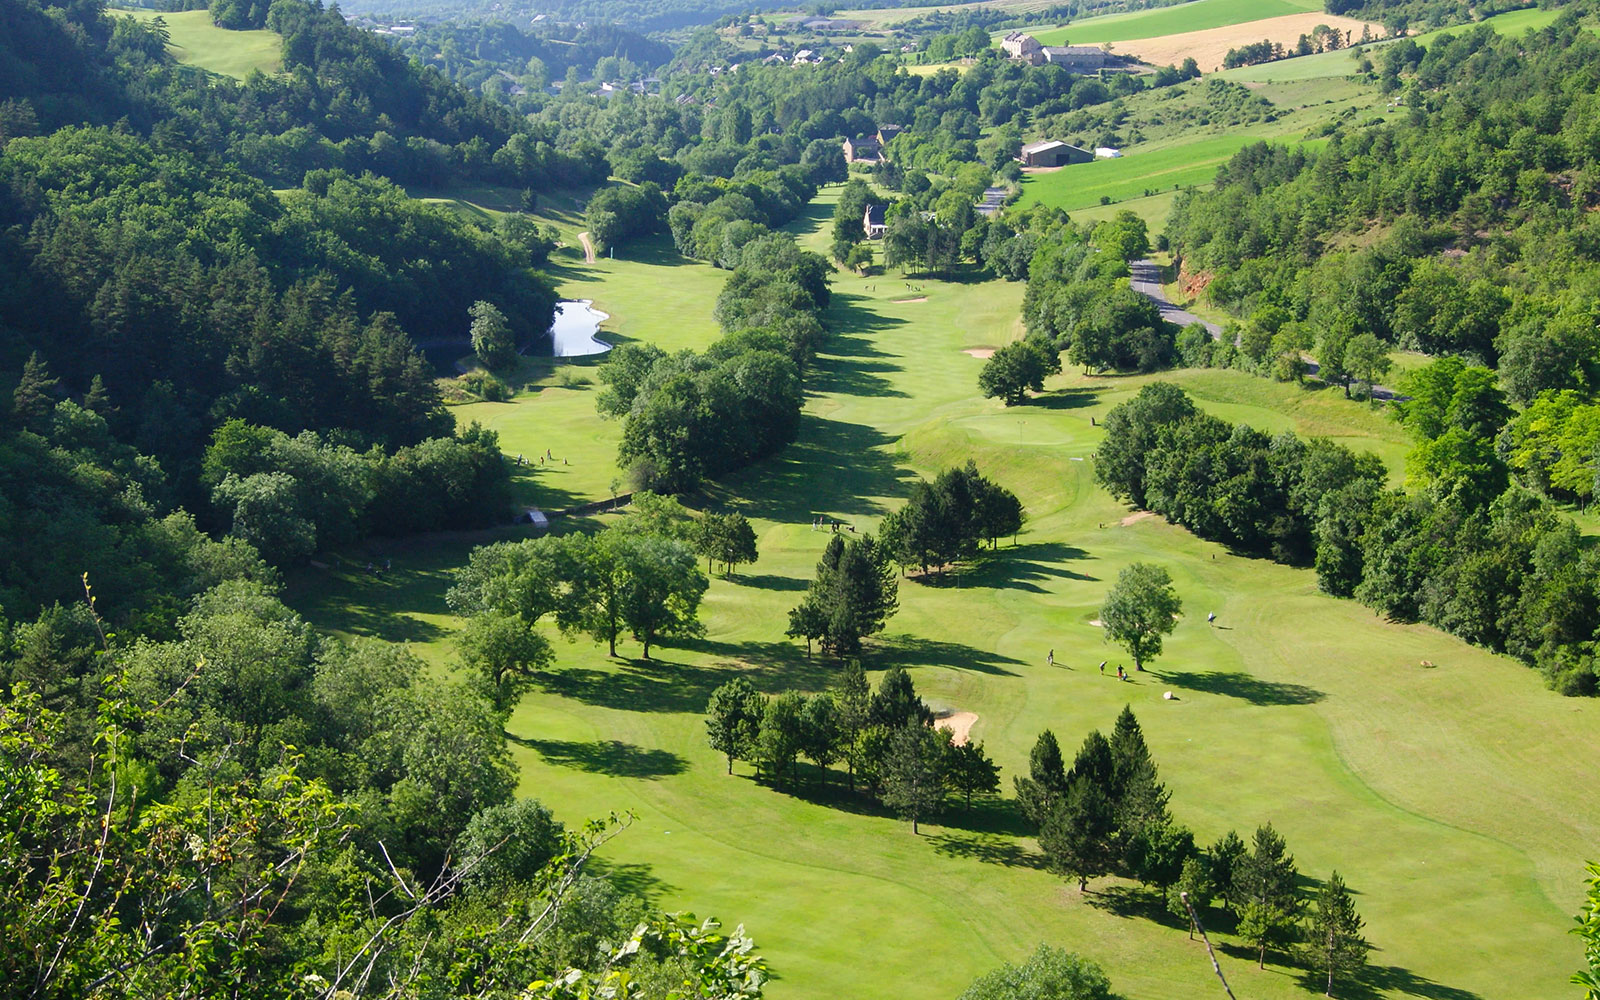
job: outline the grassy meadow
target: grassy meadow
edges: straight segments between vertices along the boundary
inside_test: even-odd
[[[273,74],[281,69],[282,38],[276,32],[265,30],[233,31],[217,27],[213,22],[209,11],[203,9],[172,12],[161,12],[140,8],[113,12],[146,21],[159,17],[164,19],[170,34],[168,49],[178,62],[242,80],[254,69]]]
[[[1133,517],[1092,482],[1098,419],[1151,378],[1087,378],[1068,370],[1028,405],[1007,409],[975,393],[980,360],[963,352],[1019,337],[1022,284],[835,275],[831,342],[816,365],[799,440],[780,455],[718,483],[704,502],[743,511],[757,526],[761,559],[731,579],[714,578],[702,610],[706,635],[665,647],[648,663],[626,642],[617,661],[588,640],[555,640],[559,662],[522,700],[507,727],[526,793],[569,822],[629,809],[638,821],[604,850],[600,865],[662,906],[744,923],[775,970],[774,999],[953,997],[975,976],[1048,940],[1100,961],[1128,1000],[1208,995],[1216,986],[1203,949],[1134,887],[1103,879],[1086,896],[1040,867],[1037,849],[1008,804],[989,802],[924,825],[922,836],[811,774],[804,788],[780,791],[756,783],[744,764],[731,776],[705,742],[701,713],[712,688],[741,673],[765,691],[825,688],[837,668],[781,634],[828,537],[809,526],[819,513],[870,532],[913,480],[969,458],[1024,499],[1030,521],[1018,541],[938,587],[902,580],[899,612],[864,658],[871,672],[902,664],[934,707],[978,713],[974,734],[1002,766],[1007,795],[1040,729],[1053,728],[1070,754],[1090,728],[1108,728],[1124,703],[1136,710],[1173,796],[1173,812],[1205,841],[1270,820],[1284,833],[1310,885],[1337,868],[1353,888],[1376,949],[1365,995],[1462,999],[1558,996],[1580,957],[1567,930],[1579,899],[1581,860],[1600,843],[1600,808],[1590,790],[1600,758],[1600,702],[1558,698],[1530,671],[1426,627],[1389,624],[1358,604],[1320,595],[1311,572],[1239,557],[1154,518]],[[377,543],[292,579],[289,600],[326,631],[406,641],[438,669],[451,669],[454,620],[442,599],[451,571],[483,537],[522,537],[510,527],[484,536]],[[460,406],[456,416],[496,428],[509,455],[553,452],[559,464],[523,467],[521,496],[551,509],[608,495],[619,427],[594,415],[592,362],[528,368],[536,387],[509,403]],[[563,296],[592,299],[611,316],[604,337],[695,348],[717,336],[709,312],[726,273],[679,260],[659,241],[587,266],[562,252],[556,273]],[[1326,435],[1378,452],[1397,472],[1409,443],[1382,411],[1229,371],[1167,372],[1212,412],[1267,429]],[[1151,671],[1123,684],[1099,674],[1098,662],[1130,663],[1091,623],[1116,572],[1139,559],[1171,570],[1187,613]],[[1277,963],[1260,972],[1218,915],[1212,922],[1225,970],[1240,997],[1303,998],[1322,987]],[[804,244],[825,244],[833,190],[793,227]],[[357,567],[378,554],[393,559],[393,571],[374,578]]]

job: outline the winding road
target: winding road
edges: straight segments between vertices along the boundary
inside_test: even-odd
[[[1133,290],[1149,298],[1158,306],[1162,318],[1181,327],[1194,323],[1200,323],[1209,331],[1213,339],[1221,339],[1222,327],[1178,307],[1167,299],[1162,289],[1162,267],[1153,261],[1145,259],[1130,262],[1130,283]],[[1372,397],[1381,400],[1402,401],[1411,398],[1396,393],[1390,388],[1380,385],[1372,385]],[[1307,375],[1315,377],[1320,369],[1317,362],[1306,354]]]

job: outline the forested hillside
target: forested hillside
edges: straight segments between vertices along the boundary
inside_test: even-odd
[[[1316,153],[1262,145],[1244,150],[1219,173],[1214,191],[1180,197],[1166,235],[1186,277],[1239,317],[1237,362],[1220,362],[1296,378],[1301,351],[1312,350],[1325,381],[1371,383],[1383,349],[1398,348],[1442,357],[1400,380],[1400,416],[1418,439],[1409,474],[1415,493],[1402,506],[1373,490],[1346,489],[1319,529],[1335,548],[1316,552],[1325,588],[1357,595],[1401,619],[1424,620],[1541,666],[1555,684],[1573,692],[1593,692],[1595,596],[1586,584],[1558,599],[1570,568],[1583,580],[1576,533],[1541,508],[1537,498],[1587,507],[1600,485],[1600,441],[1594,430],[1600,392],[1600,314],[1594,306],[1600,283],[1600,146],[1596,142],[1599,41],[1570,14],[1543,31],[1506,40],[1483,28],[1420,47],[1407,40],[1384,48],[1377,68],[1384,86],[1409,110],[1404,120],[1341,131]]]

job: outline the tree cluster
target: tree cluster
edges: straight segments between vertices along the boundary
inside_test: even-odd
[[[248,542],[275,566],[299,562],[318,552],[371,536],[402,536],[421,532],[483,527],[506,521],[511,506],[510,473],[495,434],[473,423],[457,437],[431,439],[390,453],[375,447],[363,453],[308,431],[292,438],[283,432],[233,419],[218,428],[202,460],[201,484],[211,490],[211,505],[220,527]]]
[[[835,761],[845,763],[851,792],[860,783],[863,792],[912,821],[914,834],[920,820],[943,810],[949,796],[957,797],[970,810],[974,796],[988,796],[999,790],[999,770],[979,743],[955,743],[949,730],[932,726],[933,713],[925,706],[904,668],[891,668],[873,693],[858,661],[850,660],[835,689],[810,695],[791,691],[767,698],[740,676],[715,689],[708,704],[706,723],[709,746],[725,756],[729,775],[735,760],[748,761],[775,784],[798,782],[798,762],[801,756],[815,763],[825,783]]]
[[[643,659],[650,659],[651,646],[669,638],[701,634],[697,608],[709,584],[697,564],[692,518],[673,500],[649,494],[635,495],[636,513],[624,522],[592,534],[576,533],[475,547],[445,598],[453,610],[471,617],[463,636],[463,655],[493,683],[498,703],[511,704],[528,679],[549,665],[553,655],[546,637],[535,629],[547,615],[565,635],[586,635],[607,645],[609,656],[617,656],[617,640],[628,633],[641,643]]]
[[[1197,847],[1193,833],[1170,817],[1169,797],[1135,715],[1125,706],[1108,739],[1097,730],[1088,734],[1069,768],[1052,731],[1042,732],[1031,753],[1028,776],[1014,778],[1018,804],[1035,827],[1049,868],[1087,889],[1088,879],[1114,874],[1137,880],[1162,895],[1171,914],[1188,921],[1187,903],[1203,913],[1219,902],[1236,922],[1237,934],[1257,949],[1261,966],[1272,948],[1328,975],[1330,996],[1335,975],[1348,976],[1364,966],[1369,948],[1348,890],[1335,871],[1310,909],[1300,889],[1294,859],[1270,823],[1258,828],[1249,847],[1232,831],[1208,848]]]
[[[1545,500],[1521,486],[1511,485],[1492,438],[1505,403],[1496,388],[1473,369],[1446,358],[1412,380],[1418,395],[1402,411],[1421,441],[1409,463],[1412,492],[1387,489],[1381,461],[1324,440],[1301,441],[1288,433],[1274,437],[1200,413],[1180,388],[1158,382],[1108,414],[1095,475],[1114,494],[1207,537],[1290,564],[1314,564],[1322,589],[1337,596],[1353,596],[1399,621],[1423,621],[1538,668],[1555,688],[1574,695],[1597,691],[1594,639],[1600,620],[1595,554],[1582,545],[1577,529]]]
[[[40,997],[173,996],[252,992],[295,997],[408,996],[423,982],[448,982],[465,993],[516,991],[539,979],[565,984],[537,994],[547,1000],[575,1000],[622,970],[647,989],[698,981],[716,996],[758,996],[763,969],[744,940],[652,913],[645,901],[581,870],[589,854],[618,830],[605,822],[569,832],[536,800],[512,800],[516,779],[503,734],[505,718],[476,685],[430,680],[422,662],[399,646],[324,640],[261,585],[235,580],[200,595],[172,639],[107,647],[93,610],[83,605],[49,637],[35,627],[0,662],[8,697],[0,706],[0,767],[13,778],[0,828],[0,916],[7,928],[0,973]]]
[[[808,655],[814,641],[833,656],[847,656],[860,652],[862,640],[881,631],[898,608],[898,588],[887,547],[869,535],[846,539],[834,530],[801,603],[789,611],[787,636],[806,639]]]
[[[1154,301],[1132,290],[1128,282],[1128,261],[1148,251],[1142,221],[1120,218],[1097,228],[1088,242],[1063,232],[1063,238],[1042,243],[1030,266],[1023,315],[1030,336],[1041,338],[1067,353],[1068,360],[1088,370],[1133,370],[1148,372],[1169,366],[1174,358],[1177,327],[1163,319]]]
[[[914,484],[906,504],[886,517],[880,528],[881,545],[903,568],[919,567],[924,574],[976,555],[983,541],[996,548],[999,537],[1019,534],[1025,517],[1020,501],[1012,492],[981,475],[971,459],[965,466],[943,470],[932,483],[921,480]]]
[[[1048,376],[1061,373],[1060,353],[1053,345],[1033,337],[1001,346],[986,362],[979,375],[978,387],[986,398],[1000,398],[1006,406],[1018,405],[1024,401],[1028,391],[1042,392],[1044,379]]]
[[[773,234],[757,238],[743,247],[740,260],[718,299],[715,313],[726,334],[701,355],[685,350],[671,356],[652,345],[624,345],[611,352],[598,375],[606,387],[596,401],[601,414],[625,421],[618,460],[640,488],[680,493],[698,486],[703,479],[741,468],[786,446],[798,433],[803,397],[802,377],[825,333],[818,317],[829,301],[827,263],[815,254],[800,250],[788,236]]]

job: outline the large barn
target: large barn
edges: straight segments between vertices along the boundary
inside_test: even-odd
[[[1045,140],[1022,146],[1018,158],[1027,167],[1057,167],[1075,163],[1089,162],[1094,159],[1094,153],[1061,141]]]

